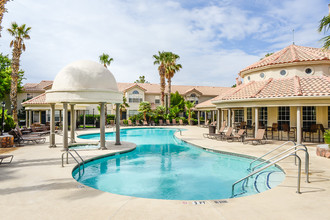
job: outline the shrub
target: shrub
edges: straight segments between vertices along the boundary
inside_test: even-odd
[[[8,115],[7,110],[5,110],[4,115],[4,120],[5,124],[4,127],[4,131],[7,132],[16,127],[16,125],[11,115]],[[0,123],[2,119],[2,109],[0,109]]]

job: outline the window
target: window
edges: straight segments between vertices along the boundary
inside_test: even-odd
[[[281,131],[282,129],[282,125],[284,124],[288,124],[289,128],[290,126],[290,107],[278,107],[278,127]]]
[[[138,94],[140,93],[136,90],[135,90],[131,93],[134,94]]]
[[[265,74],[262,72],[261,74],[260,72],[260,77],[263,78],[265,78]]]
[[[252,125],[252,108],[247,108],[247,126],[251,127]]]
[[[33,95],[28,93],[27,94],[27,100],[33,98]]]
[[[196,97],[196,94],[193,93],[189,96],[192,97]]]
[[[141,103],[143,101],[142,98],[129,98],[129,103]]]
[[[139,103],[143,101],[143,94],[140,94],[139,91],[135,90],[130,94],[129,93],[128,102],[131,103]]]
[[[160,100],[159,96],[155,96],[155,104],[160,104]]]
[[[244,110],[234,110],[234,122],[240,122],[244,121]]]
[[[137,115],[139,112],[136,110],[129,110],[128,115],[130,117],[134,115]]]
[[[281,70],[280,73],[281,76],[285,76],[287,73],[287,71],[285,70]]]
[[[193,103],[198,104],[198,98],[196,94],[195,93],[191,93],[193,94],[189,94],[191,95],[187,97],[187,100]]]
[[[311,67],[307,67],[305,70],[305,73],[309,75],[312,75],[314,72],[312,68]]]
[[[267,122],[268,116],[267,107],[262,107],[260,108],[259,109],[259,124],[262,128],[263,127],[267,126]]]
[[[316,124],[316,110],[315,106],[303,106],[303,129],[306,130],[310,130],[310,128],[312,124]]]
[[[251,78],[250,77],[249,75],[247,78],[249,82]]]

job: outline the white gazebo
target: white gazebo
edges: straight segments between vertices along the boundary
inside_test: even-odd
[[[105,144],[105,105],[109,103],[116,104],[116,145],[120,145],[119,106],[123,99],[123,94],[118,89],[116,80],[111,72],[101,64],[93,61],[82,60],[74,62],[64,67],[56,76],[51,90],[46,91],[46,102],[51,104],[51,125],[50,146],[55,146],[55,105],[59,103],[63,104],[63,144],[64,150],[68,150],[68,105],[70,105],[71,113],[71,125],[75,124],[75,115],[74,113],[75,105],[80,104],[100,104],[100,149],[106,149]],[[71,137],[74,137],[75,131],[74,126],[71,126]]]

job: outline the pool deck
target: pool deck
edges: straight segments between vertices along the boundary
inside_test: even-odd
[[[293,157],[279,163],[286,173],[286,178],[279,186],[265,192],[250,196],[230,199],[201,201],[181,201],[146,199],[118,195],[100,191],[83,185],[75,181],[70,174],[75,164],[71,158],[70,163],[61,168],[61,145],[59,143],[57,148],[48,148],[48,141],[44,144],[22,146],[10,153],[14,155],[13,163],[0,166],[0,212],[1,219],[141,219],[215,219],[219,220],[258,219],[276,220],[281,219],[319,219],[330,219],[327,211],[330,206],[330,159],[316,156],[316,145],[309,145],[310,161],[310,183],[305,183],[305,173],[302,174],[301,188],[302,194],[296,194],[297,176],[297,169],[293,162]],[[182,131],[182,136],[176,132],[177,137],[200,147],[259,157],[282,142],[272,142],[265,145],[253,145],[212,140],[203,138],[203,134],[209,129],[190,126],[185,126],[186,131]],[[83,158],[87,159],[105,154],[134,149],[134,144],[124,148],[116,147],[109,150],[95,150],[79,151]],[[78,130],[78,134],[97,132],[97,129]],[[56,142],[61,143],[63,137],[56,135]],[[78,138],[77,142],[87,142]],[[113,131],[112,128],[105,131]],[[299,153],[304,160],[303,154]]]

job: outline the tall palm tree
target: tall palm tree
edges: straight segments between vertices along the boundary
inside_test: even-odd
[[[99,56],[99,60],[101,64],[103,64],[106,69],[109,65],[110,66],[111,63],[114,59],[110,57],[110,55],[103,53],[103,54]],[[107,119],[107,103],[105,106],[105,118]],[[105,122],[107,125],[107,121],[106,119]]]
[[[23,51],[25,51],[26,47],[25,46],[24,39],[30,39],[29,33],[31,29],[31,27],[26,27],[26,23],[20,26],[15,22],[11,23],[11,28],[7,29],[10,34],[15,38],[10,42],[10,47],[13,47],[12,58],[12,63],[11,86],[10,97],[13,108],[12,112],[15,123],[18,123],[17,110],[17,91],[19,75],[20,57]]]
[[[103,54],[99,56],[99,60],[101,64],[103,64],[106,69],[108,65],[109,67],[110,65],[112,61],[113,63],[114,59],[110,57],[110,55],[103,53]]]
[[[320,32],[325,31],[323,32],[327,32],[329,30],[330,26],[330,15],[326,16],[325,16],[321,19],[320,24],[318,30]],[[324,37],[320,40],[324,41],[324,43],[323,48],[325,49],[329,49],[330,45],[330,35]]]
[[[10,0],[0,0],[0,38],[1,36],[1,32],[2,28],[1,24],[2,22],[3,16],[6,11],[5,4]]]
[[[120,104],[120,118],[122,118],[122,112],[126,110],[126,109],[130,107],[128,103],[127,104],[127,99],[124,95],[123,97],[123,102],[124,103]]]
[[[139,107],[138,111],[143,113],[144,119],[144,120],[148,120],[146,118],[147,113],[151,112],[151,104],[147,101],[143,101],[145,102],[141,102],[139,105]]]
[[[165,74],[166,79],[167,77],[168,87],[168,106],[170,106],[171,100],[171,82],[174,75],[177,72],[182,68],[182,65],[175,62],[179,59],[180,59],[179,55],[175,54],[171,52],[168,52],[165,67],[166,65]]]
[[[165,69],[166,71],[165,65],[167,56],[167,52],[161,51],[163,52],[158,51],[158,55],[153,55],[154,60],[155,58],[154,65],[159,65],[158,69],[160,77],[160,81],[161,99],[161,105],[164,106],[165,88],[166,84],[165,79]]]

